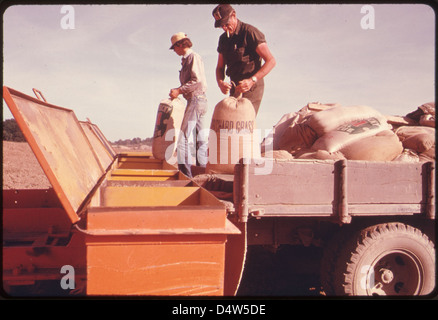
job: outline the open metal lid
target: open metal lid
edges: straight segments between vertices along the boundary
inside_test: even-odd
[[[97,156],[101,165],[104,169],[108,168],[112,163],[117,154],[109,142],[99,129],[97,125],[93,124],[88,118],[87,121],[79,121],[80,125],[81,125]]]
[[[41,166],[47,176],[70,219],[74,223],[80,220],[82,206],[87,197],[103,175],[114,158],[113,151],[101,150],[105,146],[99,144],[93,137],[85,133],[84,126],[90,130],[93,126],[89,124],[81,125],[72,110],[52,105],[19,92],[7,87],[3,87],[3,97],[12,113]]]

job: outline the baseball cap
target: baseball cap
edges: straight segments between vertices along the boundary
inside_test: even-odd
[[[221,27],[227,23],[230,15],[234,10],[231,5],[227,4],[220,4],[214,9],[212,13],[214,18],[215,18],[215,25],[214,23],[215,28],[217,28]]]

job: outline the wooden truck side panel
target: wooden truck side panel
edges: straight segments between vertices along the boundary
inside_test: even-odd
[[[352,216],[367,215],[403,215],[424,214],[430,218],[434,218],[434,162],[411,163],[352,161],[332,161],[296,160],[286,161],[272,160],[272,172],[266,175],[256,174],[257,164],[236,164],[235,202],[236,210],[241,217],[256,216],[330,217],[334,217],[345,223],[349,221]]]

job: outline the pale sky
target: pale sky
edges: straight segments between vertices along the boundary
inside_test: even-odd
[[[217,43],[222,30],[214,28],[214,20],[211,13],[216,5],[74,5],[73,29],[64,29],[67,15],[60,5],[29,5],[8,7],[3,16],[4,55],[3,84],[33,97],[32,87],[40,90],[50,103],[73,110],[79,120],[89,119],[98,126],[110,141],[139,137],[143,139],[153,136],[157,109],[160,101],[167,98],[171,88],[179,86],[180,57],[169,49],[172,34],[182,31],[188,34],[194,44],[193,49],[203,57],[208,85],[209,121],[216,104],[224,98],[216,83]],[[435,101],[435,16],[432,8],[422,4],[402,4],[372,5],[374,12],[374,29],[364,29],[361,23],[371,11],[361,12],[362,5],[306,5],[283,4],[279,5],[234,5],[239,19],[257,27],[265,34],[269,48],[277,60],[277,66],[265,79],[265,93],[257,119],[257,128],[271,129],[284,114],[297,111],[310,102],[337,103],[346,106],[367,105],[387,115],[405,115],[424,103]],[[4,102],[3,119],[13,118]]]

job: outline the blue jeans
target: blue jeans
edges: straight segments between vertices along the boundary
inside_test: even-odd
[[[187,105],[181,127],[181,131],[179,135],[177,147],[178,167],[181,172],[190,178],[192,177],[191,166],[194,165],[205,167],[208,160],[208,137],[209,127],[206,121],[205,115],[208,107],[207,99],[205,95],[201,95],[193,97],[187,101]]]

